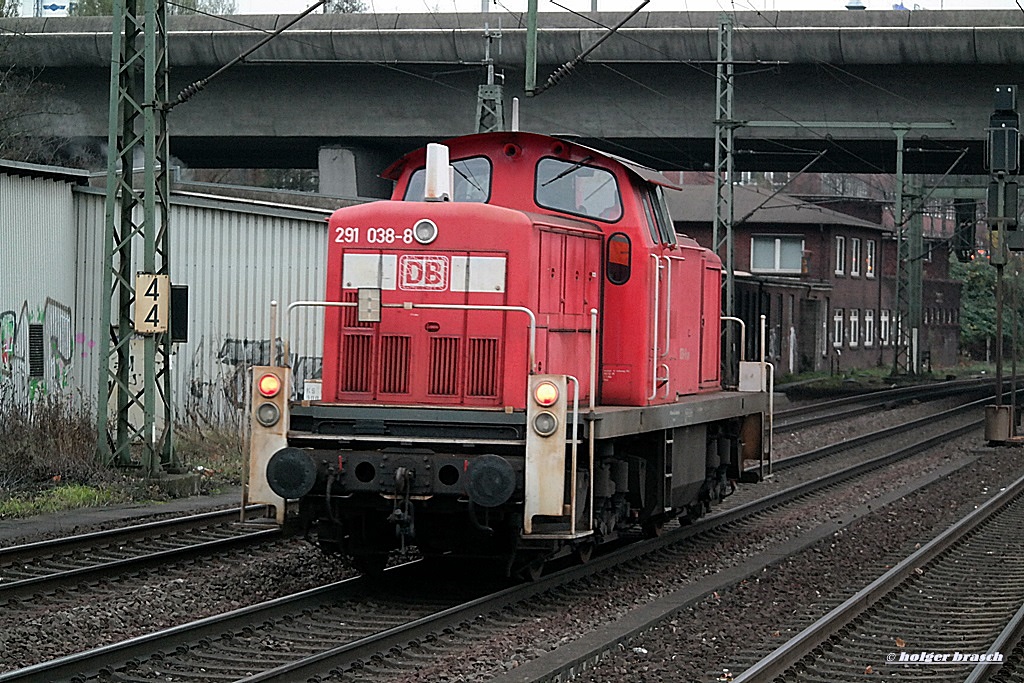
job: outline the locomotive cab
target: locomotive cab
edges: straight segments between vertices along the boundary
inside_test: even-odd
[[[555,137],[515,132],[468,136],[407,154],[383,173],[396,182],[392,199],[337,210],[329,220],[328,268],[325,300],[291,305],[323,307],[325,324],[322,393],[318,400],[284,403],[280,420],[268,427],[261,420],[260,372],[254,385],[250,501],[274,504],[281,519],[286,499],[299,499],[299,516],[325,550],[351,555],[365,568],[380,568],[389,550],[414,542],[423,553],[481,555],[502,560],[509,570],[535,567],[546,558],[610,540],[623,525],[640,523],[652,530],[676,514],[699,515],[739,474],[743,458],[760,455],[766,402],[763,380],[751,393],[723,392],[720,382],[720,261],[712,252],[674,233],[662,192],[671,183],[656,171]]]

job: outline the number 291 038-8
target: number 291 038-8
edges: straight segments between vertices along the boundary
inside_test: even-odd
[[[410,245],[413,241],[413,232],[410,227],[400,231],[394,228],[373,227],[365,229],[365,241],[370,244],[392,244],[398,241]],[[344,244],[354,244],[360,242],[360,227],[336,227],[334,242]]]

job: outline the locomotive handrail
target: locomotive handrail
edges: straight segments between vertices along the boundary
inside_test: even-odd
[[[571,455],[571,472],[570,476],[571,480],[570,489],[572,500],[570,520],[570,534],[575,537],[576,531],[576,506],[577,502],[576,487],[576,472],[578,445],[578,423],[579,397],[581,386],[579,381],[574,375],[566,375],[566,378],[572,382],[574,386]],[[588,473],[589,480],[593,482],[593,472],[592,469]],[[589,530],[593,531],[592,524]]]
[[[741,335],[739,360],[744,362],[745,348],[745,338],[746,336],[745,323],[741,318],[730,316],[721,316],[720,320],[724,322],[729,321],[739,323]]]
[[[662,267],[661,261],[658,255],[654,254],[649,255],[655,262],[653,290],[653,331],[652,338],[653,348],[652,371],[652,392],[648,400],[656,399],[657,393],[659,346],[658,342],[659,334],[660,285],[660,271]]]
[[[427,309],[458,310],[482,310],[516,312],[521,312],[527,314],[530,320],[529,355],[529,362],[530,374],[536,373],[536,316],[533,311],[526,307],[517,306],[453,304],[418,304],[411,302],[403,302],[394,304],[381,304],[381,308],[399,308],[409,310],[416,308]],[[294,309],[302,307],[358,307],[358,302],[306,301],[297,301],[289,304],[286,310],[285,317],[286,323]],[[288,358],[288,343],[283,331],[281,336],[285,338],[284,347],[284,358]]]
[[[672,266],[671,262],[674,260],[681,261],[685,261],[685,257],[680,257],[667,255],[660,256],[666,260],[667,283],[666,290],[667,294],[665,327],[666,331],[666,343],[664,352],[661,354],[663,358],[670,353],[671,345],[671,323],[672,301]]]
[[[596,405],[597,342],[597,333],[598,311],[595,307],[590,312],[591,321],[590,340],[590,359],[589,408],[592,415]],[[592,422],[588,429],[588,447],[589,469],[590,473],[588,505],[589,511],[589,529],[594,530],[594,478],[595,442],[594,426]]]

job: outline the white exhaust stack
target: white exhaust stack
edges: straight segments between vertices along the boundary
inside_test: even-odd
[[[428,201],[451,201],[453,178],[453,170],[449,163],[449,150],[445,145],[434,143],[428,143],[426,157],[426,173],[424,199]]]

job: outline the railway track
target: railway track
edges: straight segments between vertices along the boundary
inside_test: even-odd
[[[977,398],[993,395],[994,380],[990,378],[974,378],[963,380],[953,380],[930,385],[893,388],[816,402],[776,411],[773,421],[774,430],[798,430],[829,422],[844,420],[885,409],[889,409],[915,401],[929,401],[954,396],[973,396]]]
[[[857,457],[856,452],[871,444],[892,439],[894,443],[912,443],[915,439],[928,437],[928,431],[935,423],[966,420],[973,424],[977,422],[972,413],[984,409],[985,405],[991,402],[991,398],[986,398],[962,404],[935,414],[884,428],[847,440],[831,443],[800,453],[774,460],[766,468],[764,464],[749,460],[745,468],[747,472],[758,472],[761,476],[805,466],[815,461],[825,461],[842,453],[854,453],[853,457]]]
[[[0,601],[22,598],[69,584],[86,582],[121,574],[160,566],[168,563],[280,538],[282,533],[279,528],[257,523],[239,523],[241,509],[217,511],[55,539],[0,549]],[[246,513],[256,513],[263,506],[252,506]]]
[[[1024,612],[1024,539],[1018,531],[1024,526],[1024,481],[1022,477],[763,659],[751,665],[734,683],[776,680],[838,683],[863,679],[866,674],[955,683],[986,681],[1001,665],[1021,635]]]
[[[396,673],[390,666],[413,667],[419,659],[431,657],[448,642],[479,629],[500,628],[507,618],[502,610],[578,590],[583,581],[633,562],[648,562],[652,554],[671,553],[684,552],[697,535],[734,535],[747,524],[770,530],[780,524],[773,515],[793,515],[791,508],[817,497],[832,497],[844,481],[865,476],[927,447],[921,440],[921,425],[911,425],[911,445],[744,503],[738,495],[730,507],[692,525],[668,530],[661,538],[620,548],[580,566],[566,568],[536,582],[495,591],[491,585],[460,585],[461,593],[425,601],[413,594],[395,594],[395,586],[424,587],[423,567],[415,562],[386,571],[386,584],[380,588],[362,578],[350,580],[3,675],[1,681],[127,678],[131,680],[196,680],[295,681],[332,671],[335,678],[387,679]],[[520,681],[554,676],[597,658],[609,642],[593,642],[596,637],[585,638],[585,646],[562,652],[554,663],[544,656],[515,670]],[[691,600],[737,578],[730,572],[693,583],[683,591]],[[930,441],[941,442],[978,426],[978,419],[965,419],[953,428],[938,429]],[[661,601],[642,619],[659,620],[664,609],[679,609],[680,595]],[[956,467],[934,472],[926,481],[935,481]],[[905,488],[889,492],[890,500],[907,494]],[[778,559],[774,552],[759,559],[766,564]],[[835,526],[826,523],[824,533],[834,533]],[[446,596],[438,585],[431,594]],[[857,440],[850,439],[846,447],[857,448]],[[765,531],[744,532],[764,536]]]

